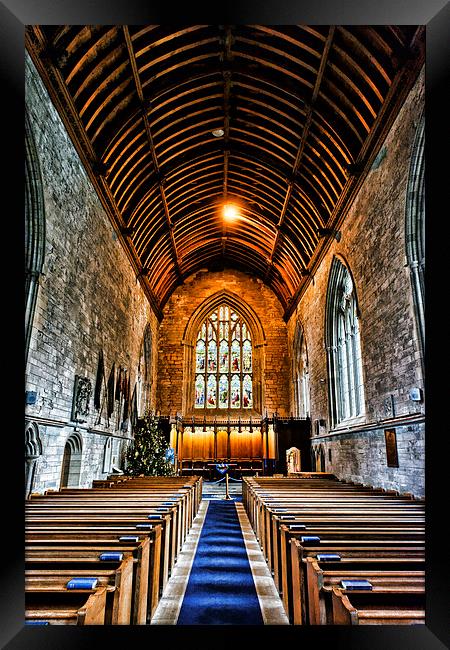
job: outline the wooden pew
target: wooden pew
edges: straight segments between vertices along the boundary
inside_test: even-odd
[[[420,524],[399,518],[389,521],[368,518],[364,519],[347,517],[343,519],[329,519],[315,523],[305,518],[305,529],[298,527],[304,524],[288,523],[274,521],[274,541],[271,546],[272,556],[272,561],[268,562],[272,569],[276,586],[281,592],[282,588],[282,576],[289,573],[290,567],[290,554],[289,545],[290,539],[306,536],[319,536],[321,545],[331,539],[337,540],[346,538],[351,539],[358,538],[363,544],[368,541],[388,539],[392,540],[403,539],[409,543],[424,543],[425,535],[425,528],[424,523]]]
[[[270,540],[270,523],[272,515],[283,512],[294,517],[300,517],[305,513],[319,513],[331,507],[344,511],[357,509],[362,512],[364,508],[371,509],[384,507],[390,510],[397,510],[401,512],[408,512],[412,515],[423,513],[423,506],[412,502],[383,495],[373,495],[356,492],[344,494],[333,490],[333,492],[318,493],[302,495],[272,499],[256,497],[253,515],[253,528],[263,549]]]
[[[87,556],[92,553],[97,559],[100,552],[119,551],[132,562],[132,585],[128,591],[131,600],[132,622],[138,624],[149,623],[179,551],[192,523],[201,501],[202,481],[197,476],[190,479],[166,477],[129,477],[121,475],[112,477],[99,488],[69,488],[58,491],[49,491],[44,495],[33,495],[26,503],[26,528],[27,580],[34,594],[40,589],[39,581],[46,583],[47,590],[60,591],[65,575],[58,575],[68,563],[69,570],[75,567],[82,571],[81,559],[88,561]],[[108,591],[114,590],[116,602],[121,592],[117,584],[112,585],[113,573],[106,570],[103,563],[100,581],[108,580]],[[133,535],[140,543],[125,542],[118,538]],[[122,612],[119,620],[125,620]]]
[[[283,599],[283,604],[291,621],[307,623],[305,589],[302,562],[313,550],[316,554],[322,552],[358,553],[360,557],[391,556],[398,559],[400,550],[423,561],[425,533],[424,524],[424,504],[402,496],[397,493],[358,485],[345,484],[334,479],[298,480],[274,479],[257,478],[243,480],[243,498],[251,523]],[[320,537],[320,543],[313,548],[300,542],[301,537]]]
[[[267,562],[273,573],[276,585],[280,589],[280,577],[289,561],[287,557],[289,549],[288,539],[294,536],[316,535],[325,540],[332,536],[336,539],[336,535],[343,529],[350,532],[361,532],[361,540],[368,539],[369,534],[374,539],[381,539],[389,535],[393,538],[397,535],[407,534],[408,539],[420,541],[424,539],[425,533],[424,517],[408,517],[401,514],[389,517],[384,516],[381,511],[370,513],[347,515],[336,514],[331,508],[328,516],[312,517],[306,515],[299,520],[295,519],[281,518],[276,515],[272,517],[271,535],[267,542]]]
[[[405,558],[345,558],[336,562],[320,561],[316,558],[308,557],[305,561],[306,571],[307,623],[311,625],[322,625],[333,624],[331,601],[331,590],[334,585],[338,587],[342,579],[366,579],[375,586],[384,586],[419,587],[424,589],[425,583],[425,560],[413,560]],[[293,624],[302,623],[294,617]]]
[[[200,476],[184,477],[132,477],[123,475],[119,479],[111,475],[106,481],[100,480],[93,480],[93,488],[102,487],[116,487],[120,489],[134,489],[138,488],[155,491],[156,489],[164,491],[173,491],[186,494],[190,509],[190,526],[198,510],[201,500],[203,480]]]
[[[366,548],[370,555],[374,547],[380,548],[384,546],[391,550],[397,547],[410,548],[424,552],[424,538],[420,540],[409,539],[406,532],[402,534],[390,533],[378,534],[368,530],[366,535],[366,539],[361,539],[361,532],[351,532],[343,530],[341,532],[327,539],[323,534],[320,538],[320,544],[315,547],[316,552],[331,552],[331,548],[336,549],[341,549],[347,547],[358,547]],[[285,610],[290,619],[293,617],[293,585],[296,578],[292,561],[292,555],[287,553],[282,556],[290,561],[283,566],[283,572],[281,577],[282,589],[281,595]],[[300,548],[297,553],[301,556],[306,545],[300,539],[297,540]]]
[[[285,500],[275,507],[262,502],[261,508],[259,537],[261,545],[265,552],[269,563],[274,531],[276,533],[273,522],[284,520],[293,523],[301,523],[314,522],[321,518],[332,517],[334,514],[336,519],[344,519],[350,516],[354,517],[359,516],[363,519],[369,518],[388,521],[394,517],[419,522],[424,520],[424,513],[423,506],[399,500],[394,501],[376,498],[368,498],[355,495],[352,499],[346,498],[341,500],[338,494],[331,498],[325,495],[318,504],[314,499],[308,499],[301,502],[299,498],[295,503],[289,503]]]
[[[333,625],[412,625],[425,624],[425,593],[423,587],[409,588],[375,586],[373,591],[363,592],[349,592],[333,585],[332,590]]]
[[[25,624],[42,623],[52,625],[58,624],[63,625],[105,625],[106,599],[108,588],[104,586],[87,591],[70,590],[64,589],[30,588],[26,594],[25,615]]]
[[[161,526],[156,526],[145,534],[121,536],[111,532],[94,529],[90,531],[85,529],[81,532],[77,530],[56,528],[52,530],[33,529],[26,532],[25,539],[26,546],[48,546],[53,544],[61,546],[97,547],[102,549],[102,552],[107,550],[131,552],[135,561],[133,565],[133,581],[132,624],[144,624],[149,622],[159,602],[159,587],[161,544]]]
[[[151,523],[158,523],[160,518],[163,529],[163,542],[167,541],[167,547],[170,551],[169,571],[172,569],[183,541],[182,526],[178,516],[178,505],[172,501],[150,500],[131,495],[127,499],[100,494],[79,494],[65,498],[55,497],[45,497],[39,500],[34,500],[26,505],[26,521],[31,521],[30,516],[37,514],[45,515],[49,513],[62,516],[73,513],[90,515],[101,514],[109,514],[113,517],[124,513],[135,514],[143,523],[146,516]]]
[[[425,551],[424,546],[402,545],[391,543],[387,539],[363,545],[349,541],[342,541],[336,544],[322,544],[318,546],[303,546],[299,539],[294,538],[290,539],[291,554],[291,574],[290,579],[286,580],[283,604],[289,613],[291,622],[295,624],[308,624],[308,610],[306,563],[309,557],[316,560],[318,555],[327,554],[336,554],[340,556],[340,562],[382,562],[386,564],[392,562],[391,566],[395,566],[400,562],[411,563],[410,566],[423,566],[425,558]],[[326,562],[324,566],[331,567],[332,563]]]
[[[50,591],[53,586],[58,591],[63,590],[68,581],[75,577],[96,577],[101,587],[113,586],[115,590],[108,592],[112,595],[111,599],[106,598],[105,624],[120,625],[129,625],[131,620],[131,602],[132,592],[133,558],[129,555],[119,562],[100,562],[97,553],[94,557],[89,551],[84,553],[79,552],[75,555],[64,554],[60,552],[56,554],[55,549],[48,551],[42,549],[35,553],[26,551],[25,560],[25,601],[27,606],[28,593],[37,587],[40,592],[46,588]]]
[[[145,502],[157,506],[163,506],[167,500],[173,502],[173,507],[177,510],[173,527],[178,528],[178,521],[182,526],[179,531],[178,538],[178,545],[180,549],[194,518],[198,510],[198,506],[193,488],[176,486],[176,490],[167,486],[160,486],[154,483],[148,485],[142,480],[124,481],[112,486],[107,490],[103,488],[65,488],[59,492],[52,493],[51,496],[63,500],[86,498],[92,501],[98,498],[110,500],[114,499],[120,503],[123,498],[141,503]],[[47,497],[40,495],[34,499],[42,501]]]
[[[69,550],[94,550],[99,554],[105,552],[121,552],[133,555],[132,614],[132,624],[144,624],[148,623],[159,602],[159,590],[161,529],[157,525],[150,535],[140,536],[128,536],[128,541],[114,534],[96,531],[72,532],[30,532],[26,534],[25,540],[26,548],[35,551],[42,547],[49,548],[55,548],[55,554]]]
[[[161,525],[160,585],[161,594],[167,584],[170,569],[174,560],[170,547],[170,516],[161,513],[161,518],[154,520],[148,520],[146,513],[134,514],[125,514],[109,512],[76,512],[76,508],[72,511],[55,513],[51,507],[45,511],[30,513],[26,510],[26,530],[37,527],[46,528],[50,527],[57,528],[65,527],[76,528],[81,532],[88,527],[92,529],[92,527],[122,535],[130,535],[144,532],[144,527]]]

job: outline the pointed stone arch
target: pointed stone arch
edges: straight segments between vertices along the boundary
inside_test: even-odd
[[[321,472],[326,472],[325,464],[326,464],[324,447],[321,443],[312,448],[311,451],[313,466],[312,471]]]
[[[318,459],[319,467],[318,471],[325,472],[326,472],[326,468],[325,463],[326,465],[325,457],[325,453],[323,445],[321,444],[318,449]]]
[[[79,484],[81,473],[82,449],[82,439],[80,433],[75,432],[70,435],[65,444],[62,463],[60,487],[77,487]]]
[[[39,160],[35,144],[29,115],[25,111],[25,353],[28,357],[28,352],[40,278],[43,268],[45,252],[45,209],[42,179]]]
[[[251,334],[253,349],[253,397],[254,401],[253,412],[258,415],[262,414],[264,399],[264,350],[266,343],[266,337],[261,322],[252,308],[238,295],[226,290],[221,290],[205,299],[192,313],[184,331],[182,342],[184,350],[183,373],[183,387],[182,410],[183,416],[193,415],[194,397],[194,368],[195,346],[198,331],[205,318],[216,308],[223,304],[227,305],[232,310],[237,312],[246,322]],[[240,415],[239,411],[235,411],[234,417]]]
[[[292,355],[292,371],[293,393],[293,406],[292,410],[296,416],[305,418],[310,416],[309,393],[309,371],[308,354],[306,338],[303,326],[301,322],[297,320],[294,333]]]
[[[422,367],[422,371],[424,367],[425,341],[425,316],[424,312],[425,290],[424,276],[425,272],[425,118],[422,112],[416,132],[412,150],[406,198],[405,233],[406,256],[410,272],[415,317]]]
[[[36,465],[39,458],[42,454],[42,443],[38,425],[34,422],[30,422],[26,424],[25,435],[25,497],[27,498],[33,490],[33,486],[36,470]]]
[[[154,382],[153,369],[153,333],[150,323],[147,323],[143,333],[140,349],[137,373],[139,386],[138,405],[139,414],[142,416],[151,409],[151,399],[152,387]]]

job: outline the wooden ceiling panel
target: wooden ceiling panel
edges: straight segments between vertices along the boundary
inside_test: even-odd
[[[327,238],[319,235],[320,229],[338,227],[424,62],[424,28],[419,26],[194,25],[178,26],[29,26],[26,30],[26,45],[115,226],[122,230],[122,240],[158,315],[176,286],[200,269],[234,267],[258,276],[274,290],[289,317],[327,246]],[[222,216],[224,203],[234,203],[240,211],[236,219],[227,223]]]

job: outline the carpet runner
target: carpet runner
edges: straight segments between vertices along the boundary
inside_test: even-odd
[[[178,619],[176,625],[260,625],[264,624],[238,517],[234,501],[212,501],[209,504]]]

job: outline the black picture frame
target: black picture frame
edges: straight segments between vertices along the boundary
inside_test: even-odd
[[[349,0],[339,3],[328,0],[310,2],[263,0],[244,0],[209,4],[208,8],[192,2],[180,7],[168,2],[77,0],[4,0],[0,5],[0,54],[2,80],[3,150],[7,165],[3,175],[4,197],[9,198],[7,243],[17,253],[23,245],[23,171],[24,35],[25,24],[84,24],[201,23],[328,24],[425,24],[427,45],[426,66],[426,214],[435,216],[427,222],[427,344],[426,373],[427,397],[426,487],[432,486],[427,503],[427,597],[425,626],[373,626],[364,628],[330,627],[319,628],[269,627],[237,630],[230,628],[134,627],[75,629],[64,626],[26,629],[23,624],[23,443],[15,425],[23,416],[23,370],[17,361],[23,349],[21,340],[7,351],[14,355],[9,380],[16,388],[8,413],[11,428],[8,463],[14,470],[2,487],[14,507],[7,519],[8,531],[2,566],[0,641],[7,650],[42,648],[50,649],[87,648],[122,648],[138,643],[164,644],[173,647],[194,643],[207,643],[214,647],[255,645],[263,640],[266,646],[295,642],[296,647],[375,649],[439,650],[450,646],[448,559],[448,546],[443,522],[446,518],[438,496],[448,492],[443,462],[445,435],[448,424],[445,406],[448,401],[445,381],[436,381],[435,368],[447,367],[448,344],[441,346],[438,342],[447,340],[445,318],[432,318],[448,271],[444,248],[447,209],[448,163],[440,160],[439,153],[443,144],[443,128],[448,122],[448,101],[443,99],[448,88],[450,5],[446,0]],[[21,264],[13,263],[4,284],[4,304],[8,305],[8,324],[11,331],[21,333],[23,326],[23,308],[20,300],[23,283]]]

